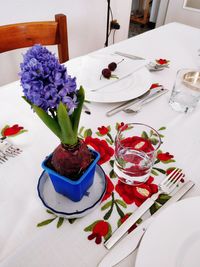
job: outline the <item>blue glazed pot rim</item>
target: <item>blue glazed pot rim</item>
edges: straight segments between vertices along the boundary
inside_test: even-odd
[[[42,163],[42,168],[47,172],[53,175],[59,176],[59,178],[63,180],[67,180],[69,184],[77,185],[81,183],[84,179],[87,174],[92,167],[97,164],[98,160],[100,159],[100,155],[97,151],[90,149],[89,149],[95,156],[94,160],[91,163],[83,174],[80,178],[81,179],[76,180],[72,180],[67,177],[60,175],[55,171],[46,166],[46,163],[48,159],[53,155],[51,153]]]
[[[92,203],[91,206],[89,206],[85,208],[82,210],[68,213],[68,212],[59,211],[53,208],[48,204],[44,200],[40,191],[40,188],[42,181],[45,177],[44,176],[46,172],[47,176],[49,174],[45,171],[43,171],[39,178],[37,186],[37,189],[38,195],[45,207],[52,211],[58,215],[64,215],[68,218],[76,218],[75,216],[76,214],[78,219],[78,217],[82,217],[86,215],[85,213],[87,213],[88,214],[90,210],[94,210],[93,209],[102,199],[106,191],[107,186],[107,182],[105,173],[101,166],[97,164],[98,172],[99,170],[100,174],[102,177],[104,185],[103,189],[99,197],[95,203]],[[81,203],[81,199],[79,202]],[[57,194],[56,191],[55,194]],[[50,179],[49,176],[48,178]]]

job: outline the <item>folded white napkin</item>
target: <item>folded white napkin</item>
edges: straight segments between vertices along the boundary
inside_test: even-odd
[[[115,55],[95,54],[97,55],[89,55],[82,57],[81,64],[79,72],[78,79],[79,84],[84,85],[82,86],[88,90],[86,91],[94,91],[109,85],[122,79],[130,75],[134,72],[138,70],[146,64],[146,60],[134,60],[126,58],[121,56]],[[104,68],[108,68],[108,65],[112,62],[114,62],[118,64],[116,70],[111,73],[119,78],[113,78],[107,79],[102,76],[102,71]]]

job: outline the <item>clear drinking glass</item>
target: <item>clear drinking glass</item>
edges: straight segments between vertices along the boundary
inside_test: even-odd
[[[131,185],[138,185],[145,182],[149,176],[156,157],[156,152],[161,145],[161,141],[159,133],[156,130],[149,126],[141,123],[130,123],[123,126],[118,133],[115,139],[115,152],[114,171],[120,180],[125,183]]]
[[[200,71],[196,70],[188,69],[182,69],[177,72],[177,74],[176,79],[174,85],[171,96],[169,102],[173,109],[180,112],[185,112],[185,113],[193,111],[195,108],[200,99]]]

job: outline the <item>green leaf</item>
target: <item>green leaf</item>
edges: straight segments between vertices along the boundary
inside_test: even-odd
[[[86,129],[84,133],[84,138],[89,137],[87,136],[92,136],[92,130],[90,129]]]
[[[163,205],[172,197],[170,195],[166,194],[160,194],[159,198],[155,201],[162,205]]]
[[[111,215],[113,210],[113,206],[111,206],[110,210],[105,214],[103,218],[105,219],[103,220],[108,220]]]
[[[72,127],[71,121],[69,116],[67,110],[66,106],[61,102],[60,102],[57,109],[57,116],[59,125],[61,129],[61,140],[63,144],[73,145],[77,143],[77,135],[74,134]]]
[[[111,178],[116,178],[117,176],[115,173],[113,169],[112,169],[109,174],[110,178],[113,179]]]
[[[79,135],[82,135],[82,132],[84,128],[84,126],[82,126],[79,131]]]
[[[150,211],[151,215],[155,213],[161,206],[161,205],[156,202],[151,206]]]
[[[71,120],[74,134],[77,135],[78,132],[78,128],[81,115],[83,105],[85,98],[84,88],[81,85],[80,88],[78,92],[77,98],[78,100],[78,104],[77,108],[76,108],[71,116]]]
[[[106,138],[106,141],[111,145],[114,143],[108,138]]]
[[[158,176],[158,173],[152,169],[151,172],[153,175]]]
[[[155,145],[159,142],[158,139],[154,138],[151,138],[150,140],[153,145]]]
[[[39,227],[47,225],[54,221],[56,218],[57,217],[50,219],[48,219],[37,224],[37,227]]]
[[[50,210],[46,210],[46,212],[55,216],[56,218],[57,216]]]
[[[114,160],[110,160],[109,162],[112,168],[114,165]]]
[[[102,211],[107,209],[112,205],[112,201],[107,202],[103,207],[102,205],[101,209]]]
[[[121,218],[122,218],[126,215],[124,213],[117,204],[115,201],[115,205],[118,213]]]
[[[159,172],[163,174],[167,173],[166,172],[165,170],[159,168],[153,167],[153,169],[158,171]]]
[[[125,202],[119,199],[116,199],[115,202],[116,202],[120,205],[125,208],[127,208],[127,206]]]
[[[57,228],[61,227],[64,221],[64,218],[63,217],[59,217],[59,219],[57,223]]]
[[[89,232],[90,230],[91,232],[94,227],[99,221],[100,220],[97,220],[91,224],[85,228],[84,227],[84,231]]]
[[[154,165],[159,163],[160,161],[158,158],[154,163]]]
[[[162,161],[162,163],[166,164],[171,163],[176,161],[172,159],[169,160],[165,161]]]
[[[1,135],[4,136],[3,134],[6,129],[10,127],[9,125],[5,125],[5,126],[1,131]]]
[[[144,130],[141,135],[142,138],[147,139],[148,139],[148,135]]]
[[[159,131],[166,130],[166,127],[162,127],[157,130]]]
[[[33,110],[34,110],[39,117],[53,133],[60,139],[61,139],[61,129],[58,123],[47,113],[42,109],[39,107],[35,105],[32,105]]]
[[[69,223],[72,224],[76,221],[76,218],[71,218],[73,219],[68,219]]]

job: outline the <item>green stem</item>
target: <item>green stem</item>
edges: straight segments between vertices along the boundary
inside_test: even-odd
[[[117,205],[116,200],[114,203],[118,212],[118,213],[122,219],[124,217],[124,213],[120,208],[118,204]]]
[[[113,145],[114,141],[110,133],[107,133],[107,135],[110,139]]]

